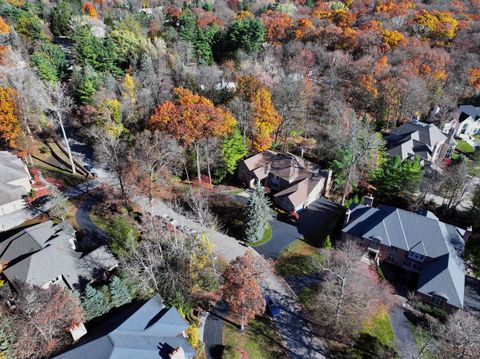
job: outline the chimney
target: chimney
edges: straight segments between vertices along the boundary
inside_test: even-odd
[[[182,347],[178,346],[173,352],[169,354],[169,358],[172,359],[185,359],[186,357],[184,351]]]
[[[463,239],[465,243],[466,243],[469,238],[471,234],[473,229],[472,226],[469,226],[465,231],[464,236],[463,234]]]
[[[371,207],[373,207],[373,204],[374,198],[371,193],[369,193],[365,196],[364,197],[364,205]]]
[[[352,211],[349,209],[351,208],[347,209],[346,214],[345,212],[344,225],[345,225],[349,223],[351,214]]]

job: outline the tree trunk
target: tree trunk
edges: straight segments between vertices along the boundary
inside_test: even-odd
[[[208,153],[209,155],[208,146],[207,144],[205,148],[206,153],[207,167],[207,171],[208,173],[210,186],[211,190],[213,190],[213,186],[211,173],[209,159]]]
[[[202,181],[201,178],[200,162],[199,153],[199,151],[198,144],[195,144],[196,158],[197,171],[198,181],[201,186]]]
[[[62,132],[64,138],[65,144],[69,158],[73,174],[76,174],[75,164],[74,163],[67,137],[63,124],[62,118],[60,114],[58,112],[57,115]]]

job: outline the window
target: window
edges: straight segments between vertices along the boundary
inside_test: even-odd
[[[425,258],[424,255],[419,254],[415,252],[411,251],[410,253],[409,251],[408,257],[413,260],[420,262],[423,262]]]
[[[375,238],[370,240],[369,248],[372,249],[377,250],[379,246],[380,242],[380,240]]]
[[[389,247],[389,254],[387,259],[388,261],[393,262],[395,259],[398,249],[397,247]]]
[[[443,297],[435,294],[433,295],[432,295],[430,300],[431,304],[439,307],[443,307],[447,300]]]

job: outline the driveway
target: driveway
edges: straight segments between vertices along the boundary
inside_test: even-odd
[[[297,239],[301,237],[301,235],[298,231],[296,226],[290,223],[285,222],[278,220],[275,215],[271,220],[272,234],[271,239],[267,242],[259,246],[253,247],[257,252],[265,257],[274,259],[281,253],[283,249],[287,247],[293,242]]]
[[[299,212],[299,219],[296,224],[282,221],[274,217],[271,222],[272,230],[272,236],[270,240],[264,244],[253,248],[267,258],[275,258],[289,245],[297,239],[304,237],[308,242],[320,245],[326,237],[334,231],[344,213],[343,207],[326,199],[322,198],[309,205],[307,209]]]
[[[220,300],[216,305],[209,313],[205,323],[204,330],[203,340],[205,345],[205,353],[207,359],[219,359],[222,357],[223,347],[222,338],[222,334],[224,319],[227,313],[226,303]]]
[[[398,352],[401,359],[409,359],[418,357],[418,352],[412,330],[410,326],[409,321],[404,314],[403,307],[397,306],[391,310],[389,314],[392,327]]]

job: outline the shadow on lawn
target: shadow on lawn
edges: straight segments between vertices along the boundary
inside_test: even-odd
[[[332,353],[334,358],[344,359],[361,358],[389,359],[394,358],[399,358],[395,350],[389,347],[384,345],[376,338],[366,333],[361,333],[355,340],[352,346],[332,349]]]

